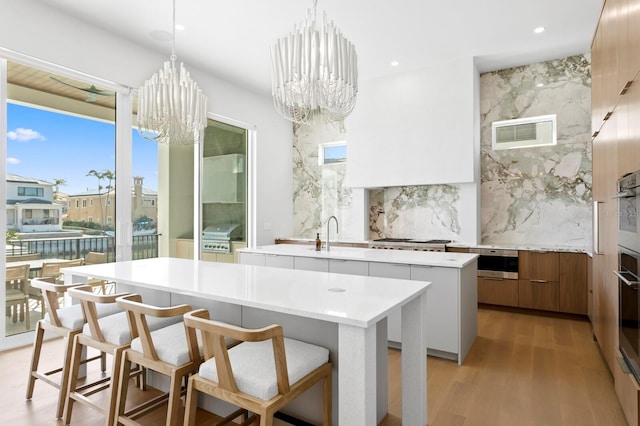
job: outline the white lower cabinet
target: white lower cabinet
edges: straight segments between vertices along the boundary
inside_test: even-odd
[[[336,273],[365,276],[369,275],[369,262],[357,261],[351,260],[333,259],[329,259],[329,272]]]
[[[289,269],[294,269],[294,256],[281,255],[267,254],[265,256],[265,266],[272,267],[277,267]]]
[[[428,354],[455,360],[461,365],[477,335],[477,260],[462,267],[450,267],[415,265],[400,263],[373,262],[343,259],[310,257],[291,255],[271,255],[263,253],[251,253],[243,252],[240,256],[240,263],[256,265],[262,265],[296,269],[408,280],[428,281],[432,283],[427,297],[426,328]],[[397,347],[401,346],[401,311],[397,310],[388,315],[388,338],[390,346]]]
[[[411,265],[411,280],[430,281],[432,285],[427,298],[427,319],[426,323],[427,333],[427,345],[429,349],[458,354],[459,350],[459,282],[459,270],[455,268],[434,267]]]
[[[371,262],[369,266],[369,275],[372,276],[378,277],[409,280],[411,276],[410,271],[410,265],[402,264],[385,263]],[[388,329],[388,341],[397,343],[401,342],[401,314],[400,309],[398,309],[388,316],[388,321],[387,325]]]
[[[321,272],[329,272],[329,264],[328,259],[324,259],[303,257],[295,257],[294,262],[294,268],[297,269],[314,271]]]
[[[266,258],[265,254],[258,253],[241,252],[239,255],[239,263],[242,264],[248,265],[265,266]]]

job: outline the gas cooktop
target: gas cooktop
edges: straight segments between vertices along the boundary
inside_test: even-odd
[[[420,244],[447,244],[453,242],[450,240],[435,239],[431,240],[418,240],[406,238],[384,238],[380,239],[374,239],[373,242],[404,242]]]
[[[379,249],[402,250],[425,251],[445,251],[446,244],[453,242],[450,240],[435,239],[431,240],[418,240],[406,238],[383,238],[381,239],[376,239],[369,243],[369,248]]]

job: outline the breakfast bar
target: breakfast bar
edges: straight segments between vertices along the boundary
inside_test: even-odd
[[[295,270],[248,265],[229,264],[174,258],[152,258],[62,269],[66,283],[85,282],[89,277],[115,281],[118,291],[141,291],[144,296],[168,297],[167,302],[172,305],[189,299],[194,308],[215,302],[223,313],[237,308],[236,322],[245,327],[255,327],[282,320],[286,336],[289,329],[305,336],[310,343],[328,346],[334,368],[333,395],[333,424],[352,425],[370,425],[379,423],[386,413],[387,396],[386,341],[386,316],[400,307],[402,315],[402,424],[423,425],[427,424],[426,365],[426,336],[425,321],[428,290],[431,284],[425,281],[403,281],[395,279]],[[317,333],[316,326],[323,331]]]

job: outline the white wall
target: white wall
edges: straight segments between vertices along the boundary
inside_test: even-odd
[[[0,27],[0,47],[8,49],[120,84],[137,88],[157,70],[168,57],[146,49],[81,21],[70,18],[39,2],[24,0],[0,0],[2,23]],[[193,68],[186,64],[194,79],[208,96],[208,108],[210,112],[255,125],[257,129],[257,244],[272,243],[275,237],[292,235],[292,199],[290,189],[283,192],[282,188],[292,189],[292,124],[277,115],[269,97],[253,93],[219,79],[213,75]]]

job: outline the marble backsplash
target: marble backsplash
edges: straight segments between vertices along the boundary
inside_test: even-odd
[[[590,59],[587,54],[489,73],[481,75],[481,244],[501,245],[526,244],[589,248],[591,244],[591,167]],[[557,114],[557,145],[553,146],[494,151],[491,147],[491,125],[492,121],[551,114]]]
[[[461,230],[459,219],[459,203],[460,197],[458,185],[429,185],[427,186],[413,186],[391,187],[369,191],[369,240],[388,237],[399,238],[432,239],[448,239],[457,240]]]

